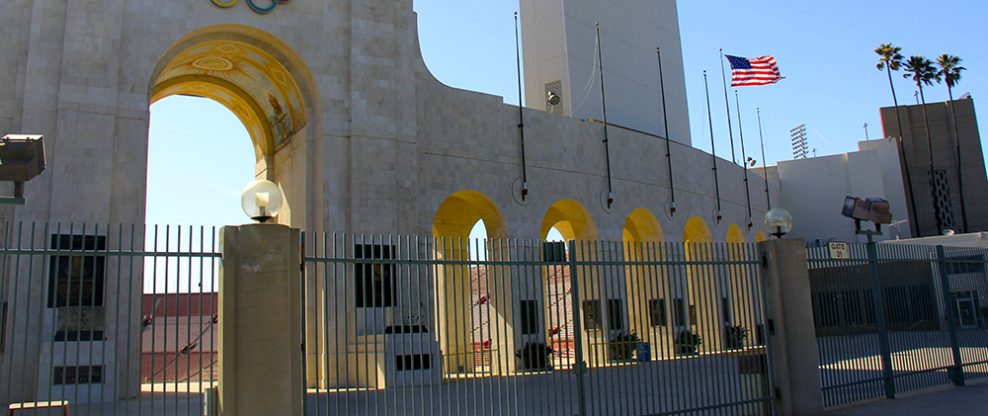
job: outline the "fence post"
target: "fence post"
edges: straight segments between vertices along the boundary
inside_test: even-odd
[[[813,316],[809,275],[805,244],[803,240],[772,240],[759,243],[759,250],[762,261],[765,285],[769,348],[772,353],[770,366],[773,373],[774,389],[779,406],[778,413],[793,416],[822,415],[823,405],[818,351]]]
[[[872,240],[872,236],[868,235],[869,241],[866,246],[869,266],[869,273],[871,278],[873,303],[877,329],[883,374],[883,385],[886,398],[890,399],[894,399],[896,394],[895,390],[894,377],[891,358],[891,350],[888,331],[885,316],[885,309],[882,297],[882,289],[878,267],[877,244]]]
[[[249,224],[238,226],[228,226],[221,229],[222,264],[220,269],[219,306],[219,414],[227,416],[282,415],[299,416],[303,414],[302,352],[301,281],[300,231],[277,224]]]
[[[937,260],[943,299],[946,323],[954,365],[949,372],[949,376],[956,386],[965,386],[965,378],[956,325],[957,320],[954,315],[954,310],[951,304],[951,294],[944,247],[941,245],[937,247]]]
[[[586,363],[584,359],[582,336],[582,316],[580,298],[580,290],[576,258],[576,242],[570,239],[568,254],[571,284],[570,290],[573,313],[574,345],[574,350],[576,357],[573,369],[576,377],[579,416],[586,416],[586,412],[585,389],[584,378],[586,370]]]

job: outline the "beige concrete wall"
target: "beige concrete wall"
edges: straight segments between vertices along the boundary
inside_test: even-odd
[[[526,110],[529,199],[519,201],[517,181],[522,177],[516,107],[505,105],[500,97],[453,89],[441,84],[428,71],[421,58],[411,0],[294,0],[263,16],[241,4],[225,10],[205,0],[113,0],[95,1],[17,0],[0,5],[0,51],[13,57],[0,75],[0,129],[43,134],[46,138],[48,171],[25,186],[27,204],[4,218],[16,220],[138,224],[144,222],[149,108],[157,73],[187,46],[215,40],[247,42],[273,56],[301,90],[308,123],[268,156],[275,170],[267,173],[284,188],[289,206],[279,221],[307,231],[326,231],[431,235],[436,210],[449,195],[468,188],[486,195],[505,217],[506,236],[539,239],[544,215],[557,200],[573,200],[584,206],[596,225],[596,238],[620,241],[627,216],[638,207],[650,210],[671,240],[677,240],[688,218],[700,216],[719,240],[731,223],[744,224],[747,213],[741,167],[717,158],[724,221],[716,224],[711,155],[675,142],[672,149],[678,210],[675,216],[666,215],[670,200],[662,140],[614,128],[610,145],[615,204],[606,207],[607,180],[601,126],[566,117]],[[766,209],[762,200],[753,197],[755,224]],[[750,242],[758,228],[743,231]],[[43,293],[31,293],[38,305]]]

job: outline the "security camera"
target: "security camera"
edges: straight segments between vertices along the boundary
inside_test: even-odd
[[[550,105],[553,106],[559,105],[561,101],[561,97],[557,94],[551,91],[550,90],[547,94],[546,102]]]

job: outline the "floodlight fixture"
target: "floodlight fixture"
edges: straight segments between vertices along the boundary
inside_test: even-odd
[[[24,184],[42,173],[46,167],[43,135],[6,135],[0,139],[0,182],[14,182],[14,197],[0,197],[0,203],[13,204],[24,204],[23,194],[24,190]]]
[[[561,101],[561,97],[557,94],[555,92],[549,91],[547,94],[546,101],[549,105],[554,106],[559,105]]]
[[[874,233],[881,234],[881,226],[884,224],[891,224],[893,219],[890,209],[890,205],[888,201],[882,198],[867,198],[863,199],[858,197],[846,196],[842,211],[842,215],[855,220],[856,232],[860,234],[872,233],[869,231],[861,231],[861,221],[871,222],[875,225],[875,229]]]

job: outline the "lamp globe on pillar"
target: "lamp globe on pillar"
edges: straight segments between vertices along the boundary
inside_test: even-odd
[[[252,219],[261,223],[265,223],[277,215],[281,207],[283,200],[283,194],[277,185],[267,180],[256,180],[246,187],[242,193],[242,207],[246,215]]]
[[[771,234],[778,239],[782,239],[782,237],[790,232],[792,227],[792,215],[786,209],[776,207],[765,214],[765,225],[776,231]]]

